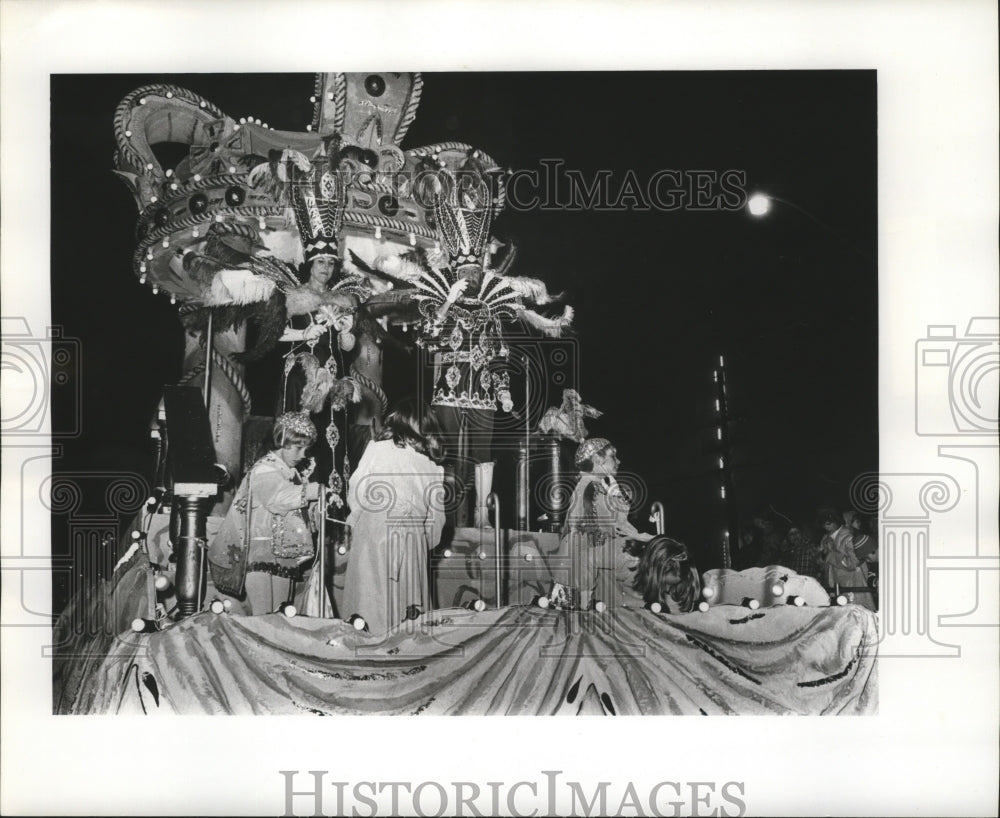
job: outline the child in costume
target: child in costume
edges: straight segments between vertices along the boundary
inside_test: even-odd
[[[255,463],[239,486],[229,511],[209,549],[209,564],[216,587],[224,593],[237,597],[245,595],[250,615],[272,613],[281,603],[292,600],[296,582],[302,580],[307,566],[314,556],[313,527],[307,513],[319,496],[320,484],[306,482],[306,476],[296,468],[305,458],[306,451],[316,440],[316,429],[305,412],[287,412],[276,419],[273,434],[274,449]]]
[[[700,597],[700,583],[698,571],[692,564],[685,545],[663,535],[659,535],[652,538],[643,551],[638,563],[632,588],[641,596],[644,604],[648,606],[659,602],[663,612],[674,614],[692,612]]]
[[[585,610],[598,600],[610,604],[619,604],[631,583],[631,573],[638,560],[625,551],[627,541],[648,543],[654,535],[639,532],[628,520],[630,503],[615,478],[620,466],[616,448],[605,438],[589,438],[579,446],[574,461],[581,474],[572,494],[562,536],[571,561],[570,585],[574,603]]]
[[[381,439],[369,443],[349,481],[348,498],[350,513],[347,521],[351,528],[351,550],[346,573],[342,611],[346,619],[356,614],[363,618],[372,634],[383,634],[406,619],[414,618],[431,607],[427,552],[439,543],[444,523],[444,470],[439,464],[443,454],[437,420],[427,407],[418,408],[410,402],[405,402],[387,416]]]

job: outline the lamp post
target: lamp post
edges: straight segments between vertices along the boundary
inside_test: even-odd
[[[732,563],[732,549],[738,538],[738,517],[737,508],[733,494],[733,470],[730,431],[731,417],[728,404],[727,379],[724,356],[720,355],[718,359],[718,366],[713,373],[716,392],[715,404],[719,458],[718,465],[721,478],[720,496],[724,503],[726,518],[726,529],[723,534],[722,553],[724,568],[730,568]]]

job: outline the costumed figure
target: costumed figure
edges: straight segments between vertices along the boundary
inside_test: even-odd
[[[250,174],[251,184],[267,189],[276,199],[288,202],[293,209],[301,241],[306,282],[286,296],[287,327],[279,340],[294,344],[285,357],[280,409],[295,407],[315,415],[324,429],[325,446],[319,452],[321,476],[326,476],[334,504],[340,505],[344,478],[350,471],[350,455],[345,455],[340,472],[335,465],[337,447],[342,435],[337,423],[346,424],[346,418],[337,415],[361,398],[359,383],[352,378],[339,376],[346,370],[344,356],[353,352],[359,340],[354,332],[357,310],[371,293],[369,282],[360,275],[342,276],[339,237],[344,218],[347,180],[358,169],[342,155],[340,138],[335,135],[323,141],[325,157],[316,163],[289,148],[254,168]]]
[[[631,587],[638,558],[625,550],[628,543],[648,543],[654,535],[639,532],[629,521],[630,499],[615,478],[619,467],[619,461],[615,447],[605,438],[589,438],[578,447],[574,461],[581,474],[572,494],[562,537],[571,562],[571,604],[586,609],[598,600],[613,605],[621,600],[627,587]]]
[[[401,622],[428,610],[431,602],[428,569],[428,551],[438,544],[444,524],[444,471],[438,463],[442,455],[439,425],[429,409],[405,402],[386,418],[381,440],[370,443],[350,479],[348,495],[352,544],[346,573],[342,612],[347,617],[357,614],[365,620],[371,633],[382,634]]]
[[[674,614],[692,612],[700,599],[701,586],[698,571],[692,563],[685,545],[663,535],[657,535],[646,544],[639,559],[632,588],[641,597],[644,604],[648,606],[658,603],[663,612]]]
[[[497,410],[512,410],[509,372],[495,370],[492,363],[511,354],[503,336],[503,323],[518,320],[546,334],[557,337],[572,321],[572,310],[567,307],[560,319],[548,319],[526,308],[524,302],[545,303],[552,301],[543,283],[535,279],[513,278],[502,274],[513,259],[512,251],[499,273],[485,268],[490,228],[495,214],[503,206],[503,183],[495,168],[486,168],[479,151],[470,151],[458,172],[428,163],[437,185],[431,188],[433,211],[446,255],[446,266],[438,267],[431,260],[416,281],[420,313],[423,319],[420,344],[434,352],[434,384],[431,402],[441,422],[454,462],[457,497],[456,525],[466,525],[469,514],[468,493],[475,464],[490,461],[494,416]]]
[[[841,587],[856,588],[867,586],[867,574],[863,563],[859,561],[854,549],[854,545],[850,529],[845,525],[842,514],[831,507],[820,510],[818,521],[826,533],[819,546],[826,572],[825,577],[828,589],[833,590]],[[847,593],[850,600],[871,610],[876,610],[873,595],[867,591],[852,591]]]
[[[255,463],[239,486],[230,509],[208,551],[209,564],[215,586],[222,592],[238,598],[245,596],[251,615],[271,613],[283,602],[293,600],[296,582],[302,579],[315,554],[313,535],[315,523],[308,515],[323,488],[316,482],[307,482],[308,471],[298,471],[308,449],[316,440],[316,430],[306,413],[292,412],[280,416],[275,423],[273,435],[274,449]]]

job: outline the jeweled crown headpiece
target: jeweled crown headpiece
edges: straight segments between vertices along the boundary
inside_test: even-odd
[[[288,433],[292,433],[308,439],[310,443],[315,441],[317,437],[317,430],[307,412],[286,412],[278,417],[275,421],[274,432],[276,439],[283,441]]]
[[[578,467],[591,458],[596,454],[611,445],[610,441],[604,438],[598,437],[594,437],[586,440],[579,446],[574,459],[574,463]]]

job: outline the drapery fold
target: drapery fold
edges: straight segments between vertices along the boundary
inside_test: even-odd
[[[462,609],[436,610],[403,624],[384,638],[368,636],[339,621],[270,615],[253,617],[200,613],[158,633],[136,634],[129,631],[97,645],[104,656],[61,660],[76,663],[74,671],[57,675],[62,686],[56,698],[58,712],[84,713],[211,714],[522,714],[865,714],[877,711],[876,660],[877,624],[875,615],[859,606],[816,608],[782,605],[753,612],[734,606],[717,606],[704,613],[672,616],[625,608],[601,614],[516,607],[478,612]]]

